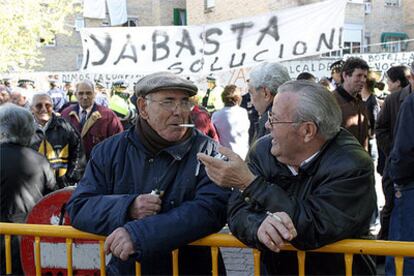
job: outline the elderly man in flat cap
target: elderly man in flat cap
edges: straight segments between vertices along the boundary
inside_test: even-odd
[[[149,75],[141,79],[134,87],[140,112],[136,125],[124,132],[106,140],[95,147],[84,176],[67,205],[73,226],[82,230],[108,236],[105,243],[106,253],[112,253],[112,258],[107,267],[107,274],[112,275],[129,275],[134,273],[134,261],[141,262],[143,275],[172,275],[171,250],[179,248],[179,272],[184,275],[204,275],[212,273],[210,248],[185,246],[189,243],[221,229],[226,222],[226,207],[229,194],[228,190],[219,187],[211,181],[197,159],[196,154],[202,152],[212,156],[217,155],[216,144],[208,137],[203,135],[193,127],[190,120],[191,104],[189,98],[197,93],[197,88],[194,84],[171,73],[163,72]],[[222,262],[219,268],[224,272]]]

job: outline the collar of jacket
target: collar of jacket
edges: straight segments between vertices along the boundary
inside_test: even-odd
[[[321,159],[321,157],[332,142],[337,139],[340,134],[344,132],[344,130],[341,126],[341,129],[335,136],[324,143],[324,144],[321,148],[318,153],[311,161],[300,167],[299,168],[298,175],[300,175],[304,173],[307,175],[313,175],[315,174],[318,167],[317,165],[314,165],[319,163]]]
[[[336,90],[340,96],[346,100],[348,102],[356,101],[361,100],[361,97],[359,93],[355,96],[355,97],[348,93],[342,86],[338,86],[336,89]]]
[[[402,89],[399,96],[399,101],[402,103],[404,101],[405,97],[411,94],[412,92],[411,84],[407,85],[406,87],[402,88]]]
[[[156,156],[160,155],[164,152],[170,155],[175,159],[178,161],[179,160],[183,159],[187,152],[189,152],[193,144],[194,139],[197,135],[197,130],[193,129],[192,134],[188,139],[181,143],[176,145],[171,146],[161,150]],[[149,151],[143,146],[135,130],[136,125],[131,127],[131,128],[126,131],[126,137],[137,149],[145,151],[147,155],[151,155]]]
[[[57,116],[53,111],[52,114],[51,118],[46,124],[44,128],[36,121],[36,133],[40,133],[38,132],[45,134],[48,129],[53,129],[56,125]]]
[[[45,129],[54,128],[56,125],[57,118],[58,116],[53,112],[52,111],[52,116],[49,124],[47,128]]]
[[[96,121],[102,117],[102,116],[97,107],[97,105],[95,102],[88,117],[84,125],[81,130],[81,136],[82,138],[86,135],[90,128],[94,125]],[[78,115],[79,113],[79,108],[80,110],[79,104],[77,104],[73,107],[72,111],[69,112],[69,116],[73,116],[77,118],[78,122],[79,125],[80,123],[80,119]]]

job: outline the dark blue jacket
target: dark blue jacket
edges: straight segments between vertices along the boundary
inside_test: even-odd
[[[113,257],[108,267],[108,273],[116,275],[134,274],[134,260],[140,260],[143,274],[171,274],[171,250],[180,248],[180,274],[211,274],[210,253],[206,248],[183,247],[188,243],[220,230],[226,222],[226,209],[229,192],[215,185],[207,176],[203,166],[200,166],[196,156],[199,151],[214,154],[217,145],[209,138],[194,129],[192,136],[183,143],[164,149],[154,157],[144,148],[135,131],[135,126],[130,129],[108,139],[96,146],[93,151],[84,176],[68,204],[68,209],[73,226],[81,230],[99,234],[108,235],[118,227],[125,227],[135,244],[136,254],[126,262]],[[163,190],[162,209],[159,214],[138,220],[128,219],[128,207],[138,195],[148,193],[155,189]]]
[[[395,128],[394,146],[391,151],[390,158],[388,164],[388,171],[393,182],[399,185],[406,185],[410,183],[414,184],[414,112],[414,93],[406,97],[399,111]]]

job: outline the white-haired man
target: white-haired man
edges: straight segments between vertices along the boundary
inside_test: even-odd
[[[262,250],[261,258],[265,275],[298,275],[298,263],[296,252],[279,252],[283,242],[289,241],[299,250],[312,250],[345,238],[356,238],[367,234],[372,213],[376,205],[373,164],[368,154],[348,131],[340,128],[341,120],[341,111],[332,94],[319,84],[306,81],[291,81],[280,86],[266,124],[271,133],[257,141],[247,156],[247,164],[238,156],[228,149],[224,148],[220,151],[230,159],[225,161],[210,157],[200,153],[199,158],[205,165],[209,177],[220,186],[235,188],[229,203],[228,213],[231,232],[244,243]],[[306,253],[305,273],[309,275],[345,275],[343,254],[330,254]],[[375,269],[368,256],[359,255],[354,257],[353,274],[375,275]]]
[[[291,79],[286,68],[282,65],[278,63],[264,63],[253,68],[249,75],[249,91],[252,104],[260,116],[256,127],[254,136],[251,142],[252,143],[269,132],[264,125],[268,119],[267,112],[271,110],[273,100],[277,92],[278,87]]]
[[[64,119],[53,112],[53,98],[47,93],[38,93],[33,96],[31,106],[31,110],[36,123],[36,130],[31,143],[31,147],[36,150],[47,158],[54,170],[57,182],[59,188],[74,185],[79,181],[83,174],[86,160],[81,141],[80,135],[69,122]]]

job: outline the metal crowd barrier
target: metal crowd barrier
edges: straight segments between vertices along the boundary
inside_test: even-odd
[[[66,238],[67,262],[67,276],[73,276],[73,268],[72,251],[73,239],[86,239],[99,241],[100,253],[100,275],[106,276],[104,246],[105,236],[95,235],[77,230],[70,226],[62,226],[34,224],[0,223],[0,235],[5,235],[6,274],[12,274],[11,251],[11,235],[26,236],[35,236],[35,263],[37,276],[41,276],[41,262],[40,245],[41,237],[53,237]],[[313,252],[338,253],[344,253],[344,259],[346,270],[346,275],[352,275],[353,254],[361,254],[391,256],[395,256],[396,271],[396,275],[403,276],[403,267],[404,257],[414,257],[414,242],[402,242],[375,240],[363,240],[349,239],[337,242],[312,251]],[[189,244],[195,246],[206,246],[211,247],[212,263],[212,276],[218,275],[218,251],[220,247],[249,248],[230,234],[216,233]],[[305,275],[305,262],[306,252],[298,250],[289,244],[285,244],[281,250],[297,251],[299,270],[299,275]],[[254,275],[260,275],[260,252],[252,248],[254,260]],[[178,258],[179,250],[172,251],[173,269],[173,276],[179,275]],[[136,261],[136,275],[141,275],[141,265]]]

